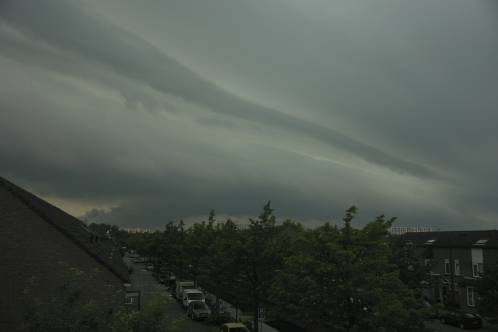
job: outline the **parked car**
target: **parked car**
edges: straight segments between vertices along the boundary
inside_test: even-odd
[[[461,328],[480,328],[482,325],[482,319],[478,315],[471,313],[460,311],[451,311],[441,316],[441,323],[457,326]]]
[[[183,299],[183,291],[186,289],[195,289],[193,281],[182,281],[176,280],[176,286],[175,295],[177,300],[181,302]]]
[[[221,326],[219,332],[249,332],[249,330],[244,324],[237,322],[234,322],[230,323],[226,323]]]
[[[205,296],[203,292],[201,290],[197,289],[184,289],[183,291],[182,300],[182,304],[185,309],[187,309],[191,301],[200,301],[205,302]]]
[[[154,269],[154,266],[150,264],[151,265],[147,265],[146,268],[146,270],[151,271]]]
[[[204,302],[200,301],[191,301],[187,309],[187,316],[193,320],[203,320],[209,318],[211,315],[211,311],[208,306]]]

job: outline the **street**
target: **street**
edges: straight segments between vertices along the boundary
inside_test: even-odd
[[[438,320],[430,320],[432,321],[428,321],[426,325],[431,328],[436,332],[450,332],[463,331],[460,328],[453,326],[440,323]],[[489,329],[483,328],[479,328],[481,329],[474,330],[472,331],[486,332],[490,332],[494,331]]]
[[[180,319],[180,327],[177,331],[192,332],[201,332],[216,331],[216,326],[210,326],[201,322],[193,321],[186,317],[186,313],[180,305],[170,294],[167,289],[167,287],[157,282],[153,277],[151,272],[146,270],[144,264],[133,263],[126,255],[123,261],[127,264],[133,267],[133,272],[130,276],[132,285],[130,289],[133,290],[140,290],[142,294],[142,305],[150,302],[153,298],[159,294],[167,295],[168,301],[168,305],[166,309],[173,320]]]
[[[216,326],[209,325],[202,322],[193,321],[186,317],[186,313],[177,301],[170,294],[166,286],[161,284],[152,276],[152,272],[146,270],[146,265],[138,263],[133,263],[131,259],[126,254],[124,260],[126,264],[133,267],[133,272],[130,276],[132,285],[130,290],[140,290],[142,298],[141,301],[143,305],[150,302],[156,296],[159,294],[163,294],[167,296],[169,300],[167,310],[171,315],[172,319],[176,319],[180,318],[183,322],[181,324],[181,331],[190,332],[197,332],[218,331]],[[230,303],[220,300],[224,303],[225,310],[234,316],[236,316],[235,309]],[[262,332],[276,332],[278,331],[268,325],[263,323],[260,327]]]

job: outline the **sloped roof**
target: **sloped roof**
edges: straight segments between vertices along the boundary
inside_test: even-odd
[[[4,188],[25,205],[43,220],[55,228],[74,243],[125,283],[130,283],[128,271],[126,266],[122,260],[119,250],[111,240],[100,237],[88,229],[83,222],[45,201],[33,194],[0,177],[0,185]]]
[[[416,246],[439,247],[443,247],[447,248],[451,247],[456,248],[479,248],[498,249],[498,230],[475,230],[473,231],[448,231],[426,232],[410,232],[402,235],[402,238],[405,242],[410,241]]]

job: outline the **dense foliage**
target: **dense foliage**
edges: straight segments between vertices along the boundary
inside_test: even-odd
[[[269,201],[257,219],[250,220],[248,225],[241,228],[231,221],[218,222],[212,210],[207,221],[196,223],[187,228],[182,222],[167,224],[164,230],[151,233],[132,233],[122,240],[127,247],[162,264],[181,277],[194,279],[211,292],[256,314],[259,307],[265,307],[270,315],[284,319],[291,319],[312,325],[323,326],[336,330],[359,331],[423,331],[423,311],[418,290],[423,273],[409,261],[407,255],[399,256],[399,244],[390,237],[388,230],[394,220],[380,216],[360,229],[352,226],[358,210],[354,207],[347,210],[341,227],[329,223],[314,229],[306,229],[301,224],[288,220],[278,224]],[[257,331],[257,321],[253,325]]]
[[[90,279],[95,277],[73,267],[68,267],[63,277],[64,283],[48,298],[38,296],[39,287],[37,280],[33,280],[26,288],[24,292],[24,299],[27,308],[22,326],[19,331],[34,332],[130,332],[173,332],[180,331],[180,321],[173,317],[169,317],[166,309],[167,301],[173,301],[167,297],[159,295],[146,304],[140,311],[133,310],[125,306],[123,302],[124,295],[122,291],[118,290],[112,293],[106,303],[96,302],[92,296],[86,296],[89,292],[83,285],[88,284]],[[109,302],[115,304],[110,306]]]

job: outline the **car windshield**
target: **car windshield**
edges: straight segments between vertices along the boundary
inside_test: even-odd
[[[191,293],[187,295],[189,300],[202,300],[203,296],[201,293]]]
[[[466,318],[473,318],[476,316],[473,314],[469,313],[465,313],[463,316]]]

